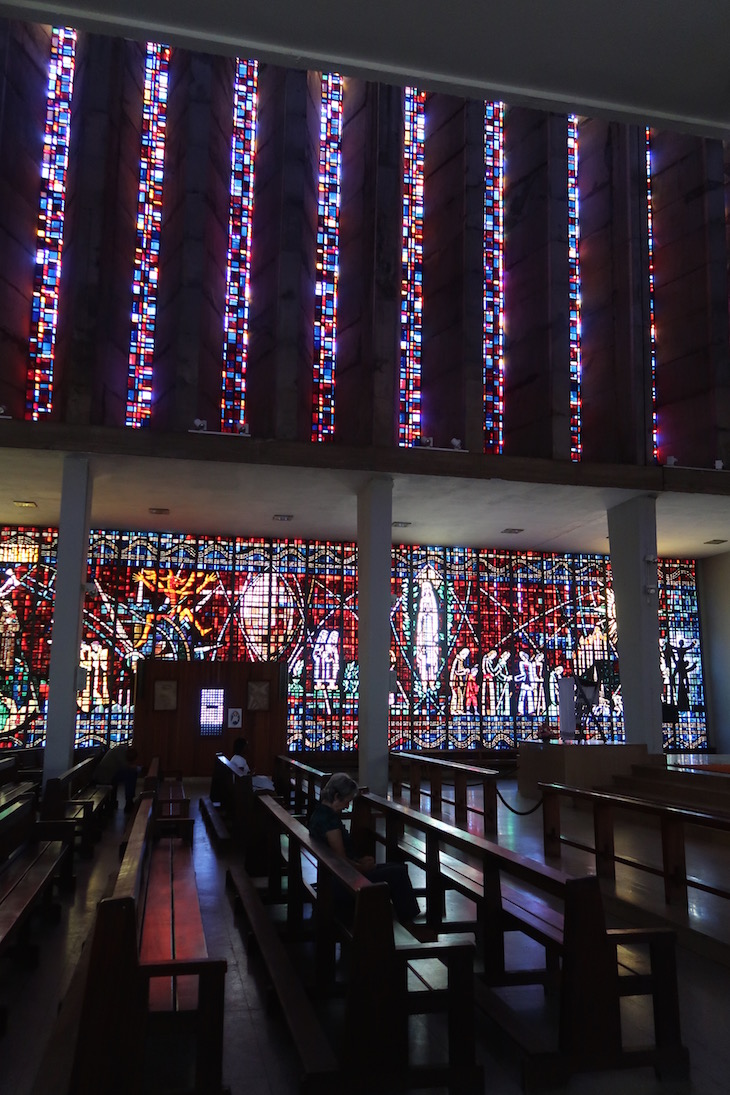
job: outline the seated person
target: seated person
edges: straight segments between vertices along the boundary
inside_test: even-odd
[[[127,743],[123,743],[112,747],[103,755],[94,772],[93,781],[98,785],[112,785],[115,806],[118,787],[122,784],[125,794],[125,812],[130,813],[133,809],[137,777],[140,771],[139,767],[136,763],[138,754],[136,749]]]
[[[341,815],[350,805],[359,790],[356,782],[345,773],[340,772],[333,775],[322,790],[320,800],[312,813],[309,824],[309,830],[312,837],[326,843],[337,855],[353,864],[372,882],[387,882],[395,914],[400,923],[421,941],[434,941],[437,935],[423,925],[415,925],[413,921],[421,911],[405,863],[377,863],[372,856],[357,857],[354,853],[351,835],[343,823]]]
[[[270,777],[253,774],[244,753],[245,754],[248,748],[248,740],[242,737],[238,737],[235,741],[233,747],[234,752],[230,762],[238,769],[241,774],[251,774],[252,778],[252,786],[254,790],[266,790],[274,791],[274,785]]]

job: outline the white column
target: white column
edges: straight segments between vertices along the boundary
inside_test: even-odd
[[[730,552],[697,561],[698,600],[701,629],[701,644],[707,714],[708,740],[718,754],[730,755],[730,675],[728,671],[728,651],[730,647]]]
[[[359,781],[375,793],[386,794],[388,786],[388,726],[391,571],[392,481],[389,477],[378,477],[370,480],[359,492],[357,516],[358,538],[358,579],[359,721]]]
[[[79,663],[89,535],[91,492],[91,477],[88,457],[68,454],[64,459],[51,648],[47,721],[47,740],[44,758],[44,781],[59,774],[71,765],[75,739],[77,671]]]
[[[662,753],[661,693],[662,687],[660,663],[657,576],[657,555],[655,501],[654,497],[642,496],[625,502],[608,511],[608,522],[612,575],[617,617],[619,662],[626,742],[632,744],[646,743],[650,753]]]

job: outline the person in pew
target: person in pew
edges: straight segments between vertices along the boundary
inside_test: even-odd
[[[387,882],[396,918],[412,934],[422,942],[435,941],[438,936],[425,925],[413,923],[421,911],[405,864],[387,862],[379,863],[370,855],[358,857],[352,843],[352,838],[342,819],[342,813],[349,807],[359,790],[357,783],[345,773],[334,773],[322,790],[319,802],[312,813],[309,824],[309,831],[312,837],[327,844],[338,856],[349,861],[372,882]]]
[[[93,782],[99,785],[112,785],[115,805],[119,785],[123,785],[125,796],[125,813],[130,813],[133,809],[137,778],[141,770],[136,762],[138,754],[135,748],[126,744],[119,744],[108,749],[99,762],[94,772]]]
[[[275,791],[273,782],[271,778],[267,776],[259,775],[253,773],[245,756],[248,749],[248,740],[242,737],[238,737],[234,742],[233,748],[235,752],[231,758],[231,763],[237,767],[241,774],[251,774],[252,780],[252,789],[257,790]]]

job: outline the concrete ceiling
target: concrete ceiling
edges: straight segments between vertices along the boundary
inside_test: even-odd
[[[485,0],[375,0],[358,5],[337,0],[274,0],[270,2],[215,0],[126,0],[13,0],[0,3],[0,14],[31,21],[70,25],[133,38],[160,41],[193,49],[255,57],[286,66],[312,68],[472,96],[680,129],[725,139],[730,133],[730,4],[725,0],[600,0]]]
[[[702,472],[720,493],[687,493],[682,484],[683,469],[675,469],[678,489],[672,490],[670,469],[640,469],[647,485],[665,484],[657,491],[648,490],[634,472],[635,486],[617,486],[584,475],[585,483],[534,481],[466,474],[449,474],[448,462],[470,461],[470,454],[420,453],[419,471],[393,470],[393,520],[410,524],[393,528],[393,543],[462,545],[563,552],[571,551],[608,552],[607,510],[627,499],[650,492],[656,496],[658,551],[664,557],[700,557],[728,551],[730,526],[729,472]],[[92,528],[164,530],[189,533],[355,541],[357,537],[357,492],[373,475],[385,472],[371,467],[306,467],[273,463],[161,458],[156,456],[101,453],[90,457],[93,474]],[[0,449],[0,524],[58,526],[64,452],[5,448]],[[440,458],[437,474],[428,474],[428,460]],[[503,458],[495,458],[509,476],[511,464]],[[35,502],[34,508],[18,508],[18,501]],[[274,515],[291,515],[291,521],[277,521]],[[231,439],[230,444],[247,445],[251,443]]]

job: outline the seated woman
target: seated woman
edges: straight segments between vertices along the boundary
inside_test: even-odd
[[[321,791],[320,799],[310,818],[309,831],[313,838],[323,841],[339,856],[353,864],[372,882],[387,882],[396,917],[402,925],[421,941],[432,941],[436,939],[435,933],[423,925],[412,923],[421,911],[405,864],[393,863],[377,863],[372,856],[357,857],[354,853],[351,836],[340,816],[350,805],[358,791],[358,784],[345,773],[340,772],[333,775]]]

